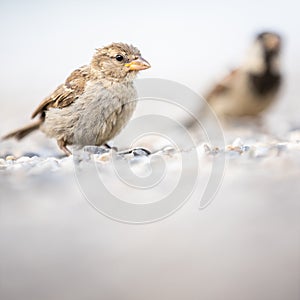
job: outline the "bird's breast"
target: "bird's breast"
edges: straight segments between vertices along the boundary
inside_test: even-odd
[[[265,96],[269,94],[269,93],[276,92],[279,88],[281,80],[281,76],[278,74],[273,74],[269,72],[265,72],[267,73],[259,74],[249,74],[249,79],[252,86],[254,92],[258,94],[260,96]],[[260,98],[264,99],[263,97]]]
[[[111,139],[120,132],[122,128],[126,125],[135,110],[137,97],[135,89],[132,85],[126,86],[125,85],[113,86],[110,88],[104,88],[100,85],[95,85],[89,87],[86,91],[85,95],[78,100],[83,103],[84,103],[80,118],[75,130],[75,143],[85,145],[100,145]]]

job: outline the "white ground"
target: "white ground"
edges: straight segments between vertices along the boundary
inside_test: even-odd
[[[97,212],[86,200],[75,177],[73,158],[61,158],[53,157],[55,146],[50,144],[38,134],[21,143],[7,142],[1,146],[0,174],[1,178],[0,259],[1,299],[43,300],[58,299],[70,300],[81,299],[228,299],[298,300],[300,296],[300,189],[299,185],[300,171],[300,131],[285,132],[285,140],[277,140],[269,136],[241,137],[214,153],[209,145],[198,145],[200,173],[195,193],[184,206],[172,215],[158,222],[141,225],[126,224],[114,221]],[[199,210],[200,195],[199,190],[203,190],[210,174],[211,161],[214,156],[226,157],[227,165],[222,184],[213,202],[203,210]],[[173,173],[180,167],[176,153],[160,153]],[[110,157],[105,154],[92,156],[100,166],[109,166],[112,162]],[[116,191],[122,187],[116,177],[111,177],[111,188]],[[25,152],[42,153],[41,157],[17,157]],[[132,191],[133,202],[144,201]],[[14,154],[17,160],[5,159],[5,154]],[[148,162],[142,159],[137,162],[138,169]],[[159,197],[164,193],[162,189],[152,197]],[[151,190],[145,190],[146,195],[152,194]],[[100,188],[98,196],[101,201]]]

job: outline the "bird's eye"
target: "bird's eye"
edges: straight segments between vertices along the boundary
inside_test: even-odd
[[[116,57],[115,57],[117,61],[121,61],[125,58],[121,55],[116,55]]]

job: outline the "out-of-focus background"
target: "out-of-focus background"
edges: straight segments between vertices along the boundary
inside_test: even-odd
[[[282,98],[275,110],[278,114],[292,120],[298,120],[299,102],[299,86],[300,68],[299,51],[300,47],[298,14],[300,6],[296,0],[278,1],[250,1],[246,3],[236,0],[222,1],[151,1],[147,2],[135,1],[115,1],[111,2],[97,1],[30,1],[1,1],[0,6],[1,26],[0,30],[1,42],[1,83],[0,98],[2,123],[0,129],[0,133],[27,120],[35,106],[59,84],[60,84],[73,69],[89,62],[93,54],[94,49],[115,41],[121,41],[131,43],[139,47],[144,57],[151,62],[152,68],[139,76],[165,78],[182,83],[200,93],[204,93],[206,89],[229,70],[237,66],[242,60],[256,33],[265,30],[274,30],[282,34],[284,41],[282,64],[285,76],[285,87],[282,93]]]
[[[198,211],[199,199],[193,199],[167,219],[151,224],[137,226],[115,222],[96,212],[85,200],[74,177],[72,160],[44,160],[38,168],[30,171],[30,160],[25,171],[12,162],[3,167],[5,157],[0,163],[0,298],[4,300],[73,299],[203,299],[300,300],[300,240],[299,137],[297,133],[285,143],[251,146],[251,154],[228,153],[229,160],[222,185],[213,203],[204,210]],[[135,44],[153,67],[141,74],[139,78],[148,77],[165,78],[182,83],[202,94],[221,76],[241,62],[256,33],[265,30],[278,31],[283,37],[282,65],[284,72],[284,87],[277,102],[267,116],[283,131],[299,127],[300,100],[300,73],[299,2],[294,0],[278,1],[144,1],[22,1],[9,0],[0,2],[0,66],[0,135],[27,122],[35,106],[58,85],[62,82],[73,69],[90,62],[94,49],[112,42],[120,41]],[[28,151],[46,151],[41,155],[57,155],[55,143],[37,133],[20,143],[10,142],[10,154],[18,155]],[[199,177],[200,186],[206,185],[206,172]]]

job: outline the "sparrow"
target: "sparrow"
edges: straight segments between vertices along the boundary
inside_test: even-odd
[[[30,133],[38,129],[45,133],[49,138],[55,138],[60,149],[68,156],[72,154],[67,145],[74,145],[82,147],[88,145],[101,146],[117,135],[130,119],[136,107],[137,92],[134,86],[133,81],[139,71],[150,68],[150,64],[146,60],[142,58],[139,50],[134,46],[122,43],[112,43],[110,45],[97,49],[89,65],[82,66],[71,73],[64,83],[58,86],[51,95],[44,99],[32,114],[32,118],[36,118],[36,121],[20,129],[14,131],[3,137],[3,139],[14,138],[18,140],[22,139]]]
[[[281,38],[277,33],[271,32],[263,32],[257,35],[252,46],[244,62],[239,68],[235,69],[209,91],[204,97],[221,121],[236,118],[248,116],[253,117],[257,116],[264,111],[273,103],[277,96],[282,82],[282,76],[280,72],[279,61],[281,46]]]

